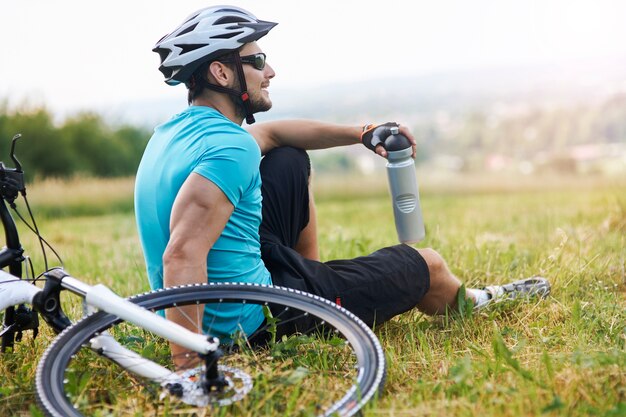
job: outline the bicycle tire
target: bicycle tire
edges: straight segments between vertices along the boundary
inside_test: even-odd
[[[367,402],[382,391],[386,371],[383,350],[375,334],[357,317],[345,309],[323,298],[292,289],[251,284],[212,283],[164,289],[132,297],[131,301],[153,311],[193,304],[224,303],[260,304],[276,310],[279,304],[292,314],[296,309],[309,316],[317,318],[316,324],[323,324],[323,333],[317,328],[312,332],[319,339],[313,339],[314,348],[309,347],[308,336],[287,338],[272,346],[284,348],[281,344],[296,340],[295,351],[284,349],[295,357],[280,357],[285,352],[263,351],[271,353],[258,362],[247,363],[242,349],[231,349],[241,364],[240,373],[245,374],[261,367],[261,374],[255,375],[254,386],[261,385],[259,393],[252,391],[233,405],[219,408],[221,415],[298,415],[349,416],[356,414]],[[105,331],[114,332],[120,325],[121,338],[126,339],[137,330],[113,315],[105,312],[96,312],[64,330],[46,350],[37,368],[36,377],[36,391],[39,405],[48,416],[81,416],[98,412],[120,414],[110,403],[119,398],[107,391],[117,384],[124,386],[120,381],[122,368],[109,361],[96,365],[95,352],[85,346],[91,338]],[[161,404],[153,404],[155,394],[149,386],[142,389],[119,387],[124,394],[137,390],[138,399],[124,399],[136,405],[142,401],[149,407],[154,406],[153,414],[172,412],[172,406],[190,407],[168,398]],[[288,361],[300,364],[303,358],[309,358],[304,363],[312,368],[324,363],[336,366],[326,378],[321,370],[296,367]],[[103,389],[89,385],[92,379],[100,379],[105,372],[111,374],[111,382],[102,382]],[[279,388],[293,391],[284,393],[285,399],[263,398],[268,395],[280,395],[274,387],[275,383],[282,384]],[[320,391],[300,396],[300,390],[309,387]],[[93,389],[103,391],[104,399],[94,399]],[[341,392],[332,395],[332,386],[341,385]],[[263,372],[275,372],[275,368],[280,370],[278,376],[269,376]],[[271,325],[265,324],[266,335],[271,335]],[[151,341],[139,349],[144,349],[152,343],[159,347],[160,343]],[[297,345],[303,339],[305,347]],[[259,411],[259,401],[265,408]],[[90,370],[84,371],[85,361]],[[304,398],[312,404],[303,404]],[[115,369],[104,370],[108,365]],[[322,404],[322,398],[330,404]],[[337,343],[336,332],[341,342]],[[282,375],[283,366],[288,366]],[[313,380],[302,380],[303,376]]]

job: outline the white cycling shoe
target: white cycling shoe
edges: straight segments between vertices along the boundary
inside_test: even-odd
[[[490,295],[489,299],[479,303],[474,306],[476,310],[481,309],[492,303],[496,303],[506,300],[535,297],[540,298],[545,298],[550,294],[551,288],[549,281],[542,277],[538,276],[519,280],[503,285],[494,285],[481,288]]]

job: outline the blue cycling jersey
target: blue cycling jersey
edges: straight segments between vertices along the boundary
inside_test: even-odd
[[[258,229],[261,222],[261,179],[259,171],[261,156],[260,150],[255,140],[247,131],[212,108],[201,106],[191,106],[167,122],[157,127],[147,146],[138,169],[135,187],[135,211],[140,240],[143,248],[150,285],[153,289],[163,288],[163,265],[162,258],[170,236],[169,229],[171,211],[178,192],[184,182],[191,173],[199,174],[218,186],[234,206],[234,210],[221,235],[215,243],[207,256],[207,273],[209,282],[241,282],[271,284],[271,277],[261,259]],[[249,305],[239,306],[227,305],[215,310],[205,310],[204,324],[210,323],[215,336],[224,337],[242,330],[250,335],[264,321],[261,306]]]

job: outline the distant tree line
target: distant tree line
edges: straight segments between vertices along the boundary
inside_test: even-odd
[[[515,160],[531,160],[539,155],[548,155],[555,158],[561,155],[567,155],[573,147],[578,145],[626,143],[626,94],[618,94],[598,103],[579,104],[570,106],[548,107],[530,106],[522,110],[498,112],[491,110],[478,110],[460,115],[455,115],[439,120],[435,117],[425,119],[414,126],[414,131],[422,157],[426,159],[441,154],[457,155],[465,161],[467,167],[471,168],[473,164],[479,164],[488,154],[498,154],[505,155]]]
[[[12,137],[19,132],[22,136],[16,147],[16,154],[23,166],[28,178],[39,177],[67,177],[77,175],[104,177],[127,176],[135,173],[150,134],[148,130],[128,125],[113,127],[106,123],[101,116],[93,113],[82,113],[66,120],[60,125],[55,125],[52,114],[46,108],[38,108],[23,110],[9,110],[6,105],[0,107],[0,158],[6,165],[14,166],[9,156]]]
[[[626,93],[611,96],[604,101],[566,106],[544,107],[533,105],[523,106],[523,102],[509,110],[499,111],[493,109],[471,110],[467,112],[441,112],[435,113],[415,111],[411,125],[418,144],[418,164],[441,155],[451,155],[462,159],[464,169],[480,169],[488,155],[499,154],[517,161],[531,161],[539,155],[547,155],[553,159],[566,154],[574,146],[584,144],[597,144],[626,143]],[[147,129],[129,125],[113,126],[96,113],[81,113],[66,120],[61,124],[55,124],[53,115],[46,108],[11,109],[0,101],[0,160],[10,165],[9,152],[12,137],[19,132],[23,137],[18,145],[17,154],[29,178],[38,177],[66,177],[80,175],[107,177],[134,175],[151,132]],[[356,169],[356,162],[351,155],[329,153],[316,158],[316,170],[321,171],[350,171]]]

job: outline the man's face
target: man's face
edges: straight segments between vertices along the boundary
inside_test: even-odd
[[[252,65],[244,64],[243,68],[253,113],[268,111],[272,106],[272,102],[270,98],[268,89],[270,84],[270,80],[275,76],[275,72],[267,62],[263,70],[258,70]],[[247,56],[262,52],[261,48],[254,42],[245,45],[240,51],[240,56]]]

